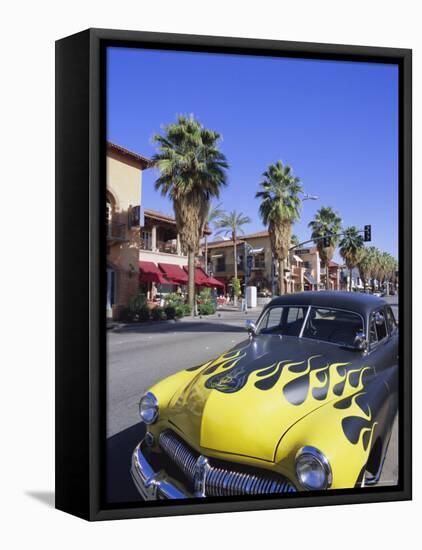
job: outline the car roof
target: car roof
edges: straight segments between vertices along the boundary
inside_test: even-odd
[[[370,314],[375,309],[383,306],[388,303],[381,298],[368,294],[357,292],[325,291],[307,291],[298,293],[288,294],[273,299],[266,307],[277,305],[292,305],[305,306],[309,305],[321,307],[329,307],[345,309],[356,312],[366,316]]]

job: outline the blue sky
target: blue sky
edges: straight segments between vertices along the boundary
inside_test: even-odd
[[[294,174],[300,178],[305,191],[320,198],[316,201],[304,201],[301,219],[293,228],[301,241],[309,238],[308,223],[320,206],[331,206],[341,215],[344,226],[372,224],[372,244],[397,256],[398,242],[398,69],[395,65],[179,52],[116,48],[109,48],[107,66],[107,139],[146,156],[152,155],[156,150],[151,138],[165,124],[175,120],[176,113],[194,114],[202,124],[222,134],[221,149],[229,161],[228,186],[223,190],[220,201],[226,210],[236,209],[248,215],[253,221],[245,228],[248,233],[263,229],[258,213],[258,200],[254,198],[262,173],[268,165],[279,159],[291,166]],[[172,214],[172,204],[153,189],[157,173],[152,169],[144,171],[142,201],[144,206]]]

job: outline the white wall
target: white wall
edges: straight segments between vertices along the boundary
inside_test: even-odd
[[[54,320],[53,316],[54,290],[54,40],[91,26],[202,34],[404,47],[414,47],[414,108],[415,150],[414,182],[422,182],[421,161],[422,36],[417,1],[367,0],[344,2],[337,0],[234,2],[219,0],[207,3],[190,0],[150,2],[122,0],[118,3],[107,0],[60,2],[41,0],[4,3],[2,11],[2,80],[0,105],[2,165],[2,225],[1,316],[2,332],[0,417],[2,424],[1,511],[3,548],[68,549],[182,548],[291,549],[356,549],[375,550],[415,548],[420,544],[421,500],[421,474],[415,473],[415,502],[379,504],[191,517],[113,522],[91,525],[52,509],[29,494],[52,492],[54,484],[53,409]],[[414,444],[415,468],[420,469],[422,423],[420,398],[414,413],[415,437]],[[418,392],[422,385],[422,371],[415,353],[414,386]],[[415,212],[421,209],[422,185],[414,185]],[[414,242],[422,242],[421,224],[416,220]],[[415,312],[421,309],[421,293],[415,293]],[[415,333],[421,330],[420,316],[415,315]],[[17,223],[16,212],[19,206],[19,219],[30,223]],[[421,273],[417,256],[414,271]]]
[[[146,250],[140,250],[140,261],[150,261],[156,263],[165,263],[182,266],[187,266],[188,262],[187,256],[173,254],[167,253],[157,252]]]

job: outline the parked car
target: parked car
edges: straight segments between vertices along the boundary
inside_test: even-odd
[[[398,345],[398,328],[391,307],[383,300],[367,294],[334,292],[305,292],[276,298],[263,310],[256,324],[248,322],[248,339],[211,361],[175,374],[154,385],[140,400],[140,416],[147,433],[134,451],[132,461],[132,476],[142,497],[148,499],[249,495],[344,488],[376,484],[379,479],[397,409]]]

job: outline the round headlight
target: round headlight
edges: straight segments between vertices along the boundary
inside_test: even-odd
[[[332,474],[330,465],[324,454],[314,447],[304,447],[296,454],[296,475],[302,487],[308,490],[320,490],[329,488],[332,482]]]
[[[144,422],[147,424],[151,424],[155,422],[158,416],[158,403],[156,397],[152,393],[148,392],[141,399],[139,403],[139,413],[142,420]]]

